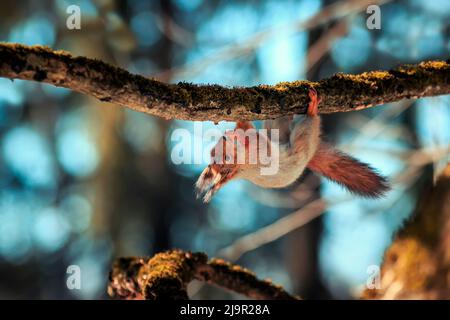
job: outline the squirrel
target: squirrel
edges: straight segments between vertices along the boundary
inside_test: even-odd
[[[271,154],[277,157],[279,168],[275,174],[261,174],[261,170],[265,165],[259,160],[251,161],[251,145],[245,134],[241,134],[255,129],[252,123],[247,121],[238,121],[234,130],[226,132],[211,151],[211,163],[203,170],[196,183],[197,197],[203,197],[203,202],[209,202],[214,194],[226,183],[234,179],[246,179],[259,186],[266,188],[281,188],[289,186],[299,178],[306,168],[339,184],[356,195],[369,198],[380,198],[390,189],[387,179],[378,173],[368,165],[320,140],[321,120],[318,114],[318,107],[320,100],[315,89],[311,87],[309,91],[310,102],[307,109],[307,114],[303,117],[303,121],[295,121],[294,116],[289,116],[270,121],[265,121],[264,125],[272,137],[273,129],[278,129],[279,143],[267,135],[255,133],[260,146],[266,144]],[[239,157],[245,161],[237,161]],[[280,150],[277,155],[276,150]]]

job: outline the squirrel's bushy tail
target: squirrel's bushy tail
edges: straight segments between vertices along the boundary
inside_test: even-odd
[[[352,157],[321,142],[316,153],[307,166],[311,170],[341,185],[346,188],[351,192],[364,197],[375,198],[383,196],[390,188],[389,184],[386,178],[380,175],[368,165],[359,161]]]

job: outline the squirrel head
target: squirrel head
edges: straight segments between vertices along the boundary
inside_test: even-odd
[[[219,140],[211,151],[211,160],[209,165],[202,172],[196,183],[196,187],[197,197],[202,197],[204,202],[209,202],[214,194],[224,185],[229,181],[240,177],[242,173],[258,167],[258,162],[252,161],[251,152],[252,146],[257,147],[257,143],[258,135],[255,130],[250,133],[246,130],[255,129],[253,125],[249,122],[238,122],[234,130],[226,132]]]

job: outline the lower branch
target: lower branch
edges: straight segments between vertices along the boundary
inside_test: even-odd
[[[125,299],[171,300],[176,299],[188,299],[187,290],[187,284],[195,279],[209,283],[246,296],[253,299],[260,299],[295,300],[299,298],[289,294],[280,286],[275,285],[268,280],[259,280],[255,274],[244,268],[226,262],[220,259],[213,259],[209,261],[206,254],[186,252],[179,250],[174,250],[157,254],[152,258],[120,258],[114,262],[110,275],[108,292],[111,297]]]
[[[163,117],[167,119],[228,121],[273,119],[288,115],[305,113],[309,101],[308,91],[312,86],[316,89],[321,99],[319,113],[329,113],[358,110],[385,103],[403,99],[446,94],[450,94],[450,65],[448,61],[431,61],[410,65],[403,65],[389,71],[371,71],[356,75],[338,74],[318,82],[304,81],[285,82],[272,86],[266,85],[230,88],[217,85],[197,85],[188,83],[168,84],[138,75],[134,75],[123,69],[115,67],[101,61],[84,57],[74,57],[64,51],[54,51],[46,47],[4,43],[0,43],[0,77],[38,81],[73,90],[99,99],[106,102],[110,102],[142,112]]]

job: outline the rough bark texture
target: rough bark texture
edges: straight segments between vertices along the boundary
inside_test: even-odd
[[[130,73],[123,69],[115,67],[101,61],[84,57],[74,57],[63,51],[54,51],[46,47],[4,43],[0,43],[0,77],[38,81],[66,88],[92,96],[106,102],[110,102],[142,112],[163,117],[167,119],[229,121],[245,120],[272,119],[287,115],[305,113],[309,101],[308,88],[315,87],[321,99],[319,113],[329,113],[358,110],[384,103],[396,101],[406,98],[441,95],[450,93],[450,65],[448,61],[430,61],[412,65],[403,65],[389,71],[372,71],[356,75],[344,74],[337,74],[329,78],[316,82],[304,81],[284,82],[273,86],[263,85],[251,87],[240,87],[230,88],[217,85],[197,85],[188,83],[168,84]]]
[[[430,190],[424,192],[424,196],[413,219],[398,235],[385,254],[381,274],[381,289],[366,289],[361,297],[368,299],[450,299],[450,163],[446,168],[434,187]]]
[[[173,250],[157,254],[152,258],[140,258],[136,257],[126,258],[119,258],[113,265],[110,275],[108,292],[111,297],[123,299],[171,300],[178,299],[188,299],[186,287],[189,282],[195,279],[202,281],[245,295],[253,299],[295,300],[299,297],[290,296],[281,286],[275,285],[268,280],[260,280],[250,271],[239,266],[228,263],[220,259],[213,259],[209,261],[206,254],[186,252],[179,250]]]

